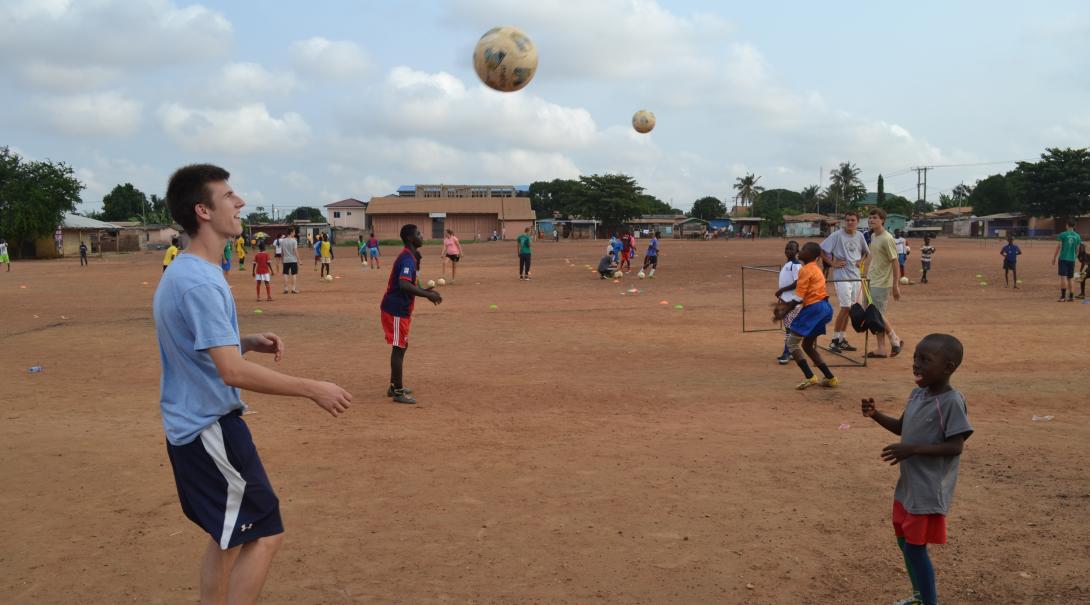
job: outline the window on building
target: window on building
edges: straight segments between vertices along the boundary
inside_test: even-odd
[[[431,190],[425,190],[423,196],[423,197],[428,198],[436,198],[440,197],[441,192],[436,189]]]
[[[334,218],[341,218],[341,213],[338,211],[334,211]]]
[[[347,211],[347,216],[351,216],[352,214],[352,212],[351,211]]]

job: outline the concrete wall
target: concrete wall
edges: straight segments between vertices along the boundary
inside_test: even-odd
[[[442,228],[453,230],[456,236],[465,241],[471,241],[479,236],[481,240],[488,240],[493,230],[502,235],[505,230],[507,239],[513,239],[527,227],[533,228],[533,220],[518,221],[500,221],[497,214],[448,214],[442,221]],[[400,228],[406,224],[415,224],[419,228],[425,239],[436,239],[433,230],[433,218],[423,213],[408,213],[404,214],[371,214],[370,219],[371,227],[377,239],[384,240],[399,239]]]
[[[353,228],[363,230],[366,226],[366,213],[364,207],[324,208],[327,221],[331,226]],[[340,213],[339,217],[335,217],[335,213]]]
[[[819,224],[815,222],[790,222],[784,224],[786,237],[817,237],[821,235],[821,229]]]

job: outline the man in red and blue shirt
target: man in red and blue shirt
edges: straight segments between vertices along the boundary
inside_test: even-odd
[[[387,343],[392,346],[390,383],[387,393],[396,403],[415,404],[416,400],[411,395],[412,391],[403,385],[402,372],[404,356],[411,323],[411,317],[416,297],[424,297],[436,304],[442,303],[442,298],[439,293],[433,290],[420,288],[417,282],[417,273],[421,256],[417,249],[423,245],[423,237],[415,225],[408,224],[401,227],[400,236],[405,246],[393,263],[386,292],[381,302],[381,321]]]

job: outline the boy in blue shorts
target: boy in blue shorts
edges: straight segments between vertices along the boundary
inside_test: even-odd
[[[415,302],[415,297],[423,297],[437,305],[443,301],[438,291],[420,288],[416,281],[421,256],[418,250],[423,244],[423,237],[415,225],[407,224],[400,229],[400,236],[405,246],[394,262],[388,281],[388,287],[380,305],[381,313],[381,321],[387,344],[392,345],[391,358],[391,377],[387,393],[396,403],[415,404],[416,400],[412,395],[412,390],[403,386],[403,363],[411,322],[411,316]]]
[[[1012,235],[1008,234],[1006,238],[1008,243],[1002,247],[1000,253],[1003,258],[1003,266],[1005,282],[1005,287],[1010,287],[1010,273],[1014,273],[1014,279],[1015,283],[1014,288],[1018,290],[1017,266],[1017,257],[1022,254],[1020,247],[1014,244]]]
[[[900,442],[888,445],[882,450],[881,459],[892,464],[899,464],[900,476],[895,489],[892,518],[896,536],[914,592],[913,596],[897,603],[931,605],[938,603],[934,569],[927,551],[927,544],[945,544],[947,540],[946,519],[957,479],[960,456],[965,442],[974,431],[967,417],[967,407],[963,395],[948,383],[963,359],[963,346],[955,337],[944,334],[930,334],[918,343],[913,360],[913,372],[917,388],[912,391],[905,409],[898,419],[876,410],[873,397],[862,400],[862,413],[901,438]]]
[[[645,271],[648,278],[653,279],[657,269],[659,252],[659,231],[654,231],[644,258],[643,266],[642,270]]]
[[[283,341],[271,332],[240,337],[233,296],[216,261],[225,253],[222,246],[242,230],[238,216],[245,202],[230,189],[228,171],[213,165],[190,165],[176,171],[167,186],[166,201],[174,220],[191,236],[190,246],[165,271],[154,296],[153,309],[162,368],[160,408],[167,441],[166,445],[183,513],[211,537],[206,547],[200,573],[200,599],[202,603],[256,603],[273,558],[282,541],[283,528],[277,500],[241,413],[247,408],[240,398],[241,388],[269,394],[310,398],[334,417],[348,410],[352,396],[335,384],[288,376],[242,358],[246,352],[272,353],[278,363],[283,355]]]

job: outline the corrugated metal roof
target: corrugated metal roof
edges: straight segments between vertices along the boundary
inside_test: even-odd
[[[821,214],[813,213],[805,213],[797,215],[783,215],[784,222],[812,222],[827,221],[836,222],[836,220]]]
[[[494,214],[506,220],[535,220],[536,216],[528,198],[509,197],[505,198],[440,198],[377,197],[371,199],[368,205],[368,215],[397,214],[421,214],[434,212],[456,214]]]
[[[329,208],[352,207],[366,207],[367,203],[354,198],[349,198],[327,204],[323,207]]]
[[[117,225],[113,224],[75,214],[66,213],[63,218],[61,228],[66,229],[106,229],[115,230],[121,228]]]

